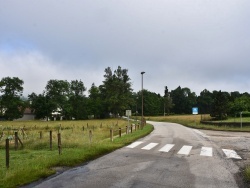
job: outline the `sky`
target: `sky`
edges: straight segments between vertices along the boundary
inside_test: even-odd
[[[7,77],[18,77],[24,81],[24,96],[33,93],[41,94],[50,79],[67,80],[82,80],[88,91],[93,83],[97,86],[102,84],[105,68],[110,67],[115,70],[120,66],[124,69],[128,69],[128,74],[131,80],[133,92],[137,92],[141,90],[142,77],[140,72],[145,71],[143,77],[143,88],[159,94],[164,95],[165,85],[171,91],[179,86],[188,88],[197,95],[205,89],[210,91],[219,90],[230,92],[235,91],[250,93],[250,5],[250,0],[69,0],[21,0],[0,0],[0,79]]]

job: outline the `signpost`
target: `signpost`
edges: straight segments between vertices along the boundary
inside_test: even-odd
[[[127,117],[128,121],[128,129],[129,127],[129,118],[131,115],[131,110],[126,110],[126,115],[128,118]]]
[[[192,109],[192,113],[193,115],[197,115],[198,113],[198,107],[193,107]],[[195,121],[195,126],[196,124],[196,119]]]
[[[192,110],[192,114],[197,115],[198,113],[198,107],[193,107]]]

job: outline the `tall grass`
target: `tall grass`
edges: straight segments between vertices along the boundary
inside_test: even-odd
[[[145,118],[148,120],[155,121],[168,122],[177,123],[193,128],[211,130],[226,131],[230,131],[249,132],[250,130],[250,126],[244,126],[241,128],[240,124],[237,128],[237,126],[228,125],[225,123],[225,125],[207,125],[200,123],[201,120],[206,121],[212,120],[211,119],[210,115],[171,115],[173,116],[168,116],[150,117],[152,116]],[[241,120],[240,118],[230,118],[227,120],[219,121],[222,122],[240,122]],[[243,123],[244,122],[249,122],[250,120],[250,119],[246,117],[247,118],[242,118]]]
[[[0,132],[5,133],[0,142],[0,187],[14,187],[26,184],[48,176],[55,173],[55,167],[59,167],[62,168],[75,166],[96,158],[132,142],[140,137],[150,133],[153,129],[153,127],[147,124],[144,129],[115,139],[112,143],[109,138],[111,128],[116,129],[120,127],[124,129],[127,125],[127,121],[116,119],[110,120],[72,121],[67,121],[45,122],[36,121],[16,122],[0,122]],[[5,139],[12,136],[14,132],[18,130],[19,137],[20,137],[25,147],[19,148],[16,152],[14,149],[14,142],[11,140],[10,147],[10,166],[8,170],[5,165]],[[62,154],[59,155],[57,144],[57,134],[61,132],[62,142]],[[49,131],[53,130],[53,146],[51,152],[49,145]],[[89,131],[92,131],[92,137],[90,142]],[[43,137],[40,140],[40,132],[42,132]],[[22,127],[24,130],[24,135],[21,129]]]

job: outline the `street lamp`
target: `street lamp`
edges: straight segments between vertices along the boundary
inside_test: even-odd
[[[143,127],[143,74],[146,72],[141,72],[142,78],[142,92],[141,90],[142,97],[142,109],[141,122],[141,130]]]

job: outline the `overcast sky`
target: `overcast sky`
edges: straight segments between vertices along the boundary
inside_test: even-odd
[[[172,90],[180,86],[189,88],[198,95],[203,89],[214,90],[250,92],[250,0],[245,0],[56,0],[0,0],[0,79],[7,76],[18,77],[24,81],[24,96],[33,92],[41,94],[50,79],[75,80],[82,80],[88,90],[93,82],[98,87],[102,82],[105,68],[110,67],[114,70],[119,66],[128,70],[135,93],[141,89],[141,72],[145,71],[143,79],[145,89],[163,95],[165,86]]]

